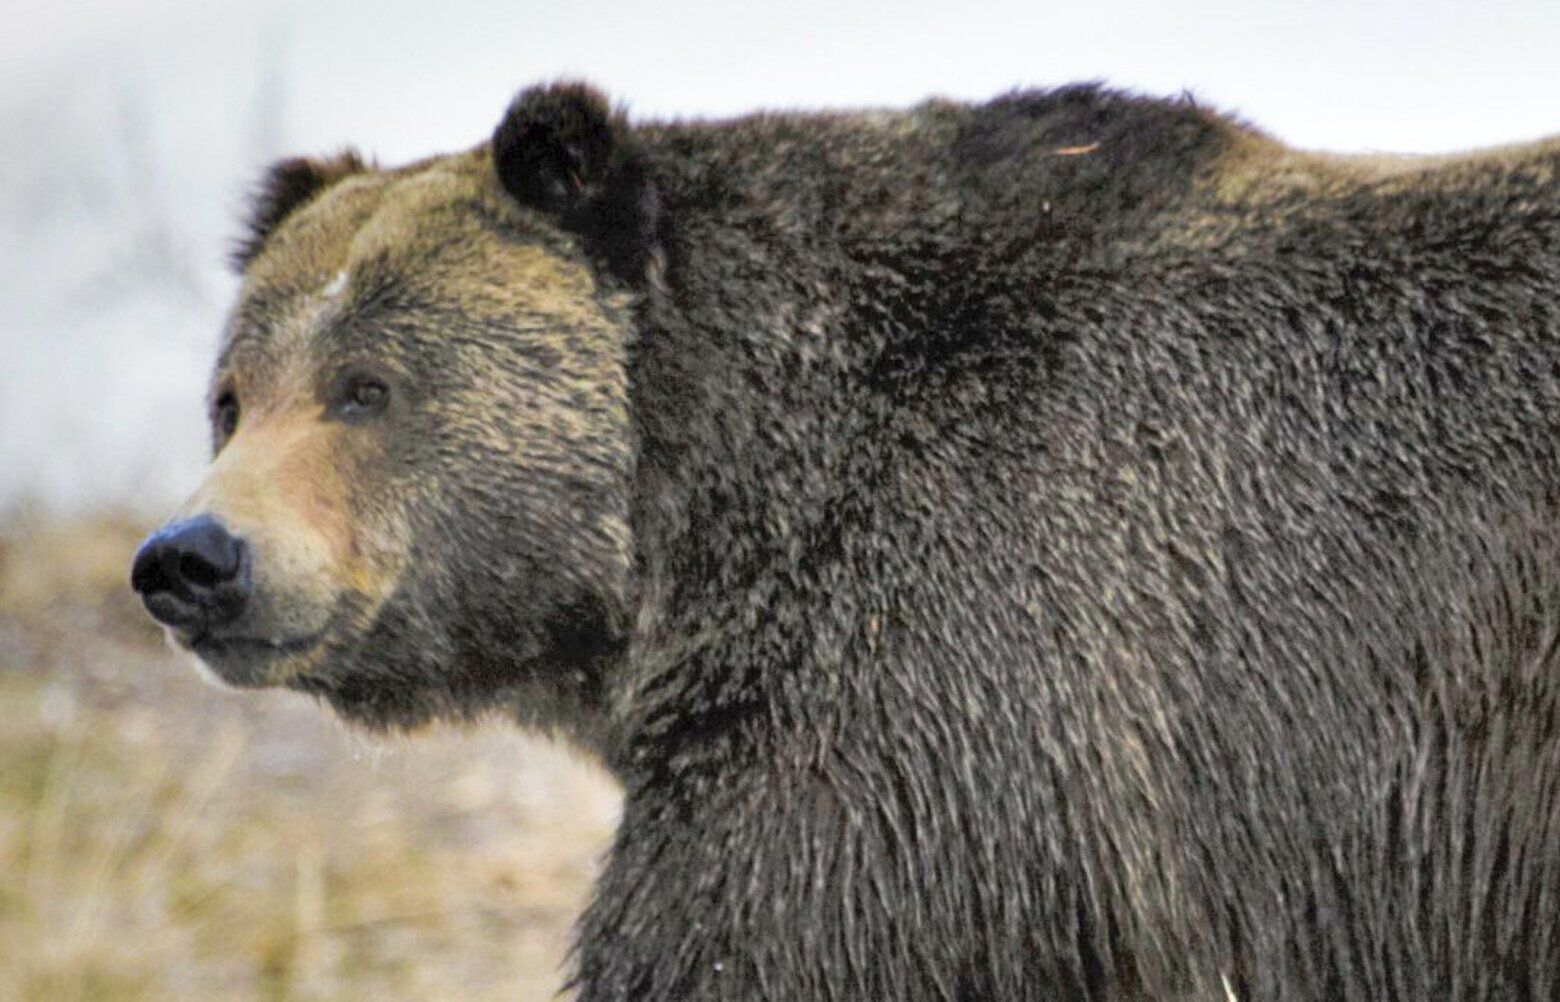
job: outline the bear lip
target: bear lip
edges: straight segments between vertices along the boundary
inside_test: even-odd
[[[195,655],[214,676],[223,683],[240,688],[264,687],[281,684],[282,679],[273,677],[272,668],[277,663],[312,650],[320,644],[326,634],[324,630],[302,636],[275,639],[259,637],[203,633],[181,640],[182,645]]]
[[[230,650],[253,650],[270,651],[280,655],[302,653],[314,647],[323,637],[323,631],[297,637],[273,639],[233,635],[199,634],[186,641],[187,646],[198,652],[212,651],[218,653]]]

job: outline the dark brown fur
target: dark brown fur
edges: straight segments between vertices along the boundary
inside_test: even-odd
[[[330,625],[321,645],[264,670],[375,727],[500,709],[593,747],[625,783],[626,815],[580,933],[576,981],[582,1002],[613,1000],[1545,1000],[1560,996],[1560,542],[1560,143],[1461,158],[1352,160],[1298,153],[1191,103],[1148,101],[1089,86],[884,113],[760,115],[729,122],[631,125],[588,88],[561,86],[522,93],[487,146],[393,171],[283,168],[255,215],[243,293],[216,377],[246,408],[233,442],[315,422],[293,476],[203,493],[192,510],[240,511],[266,577],[271,613]],[[344,421],[335,402],[344,374],[368,368],[389,383],[393,403],[371,421]],[[296,524],[325,540],[299,550]]]

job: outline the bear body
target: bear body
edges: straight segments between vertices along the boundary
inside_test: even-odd
[[[376,518],[387,598],[338,605],[322,655],[274,677],[373,725],[501,708],[592,747],[624,782],[624,821],[580,929],[574,982],[581,1000],[1538,1000],[1560,997],[1560,232],[1560,142],[1456,158],[1335,158],[1299,153],[1197,106],[1080,87],[882,113],[761,115],[724,123],[629,124],[585,89],[560,86],[523,93],[488,147],[386,173],[353,161],[295,163],[271,177],[248,247],[244,316],[338,331],[347,321],[280,304],[336,274],[379,268],[402,294],[378,329],[385,353],[462,386],[449,410],[358,456],[344,506]],[[489,365],[486,346],[532,337],[521,313],[570,332]],[[458,173],[466,186],[391,227],[384,220]],[[523,462],[486,444],[530,436]],[[237,326],[217,382],[244,356]]]
[[[641,331],[641,538],[659,538],[670,610],[639,640],[670,668],[626,699],[640,719],[620,753],[629,811],[581,945],[586,998],[1034,999],[1071,998],[1545,998],[1560,990],[1560,845],[1560,702],[1552,512],[1560,407],[1560,145],[1469,163],[1336,163],[1289,154],[1193,109],[1076,90],[871,120],[781,117],[654,137],[695,167],[661,190],[670,205],[669,309]]]

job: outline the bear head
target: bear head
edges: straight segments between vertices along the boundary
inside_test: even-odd
[[[266,173],[236,257],[243,284],[226,328],[209,394],[214,456],[208,476],[177,515],[140,547],[131,577],[149,611],[220,680],[236,686],[284,686],[321,696],[348,718],[384,728],[506,705],[536,724],[588,730],[631,617],[633,548],[628,518],[635,452],[626,371],[633,299],[655,263],[656,200],[629,126],[595,91],[561,83],[520,93],[487,144],[390,171],[351,155],[283,161]]]

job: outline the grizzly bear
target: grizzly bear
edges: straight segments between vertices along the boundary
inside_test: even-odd
[[[131,579],[151,612],[222,681],[306,692],[375,729],[500,712],[599,755],[626,790],[622,825],[579,930],[572,982],[582,1002],[746,1000],[1556,1000],[1560,987],[1560,140],[1452,158],[1336,157],[1297,151],[1188,99],[1154,101],[1089,85],[896,111],[759,115],[721,122],[632,123],[589,87],[562,83],[521,92],[487,143],[389,170],[350,154],[278,163],[261,186],[238,258],[244,278],[211,384],[214,465],[203,487],[138,553]]]

